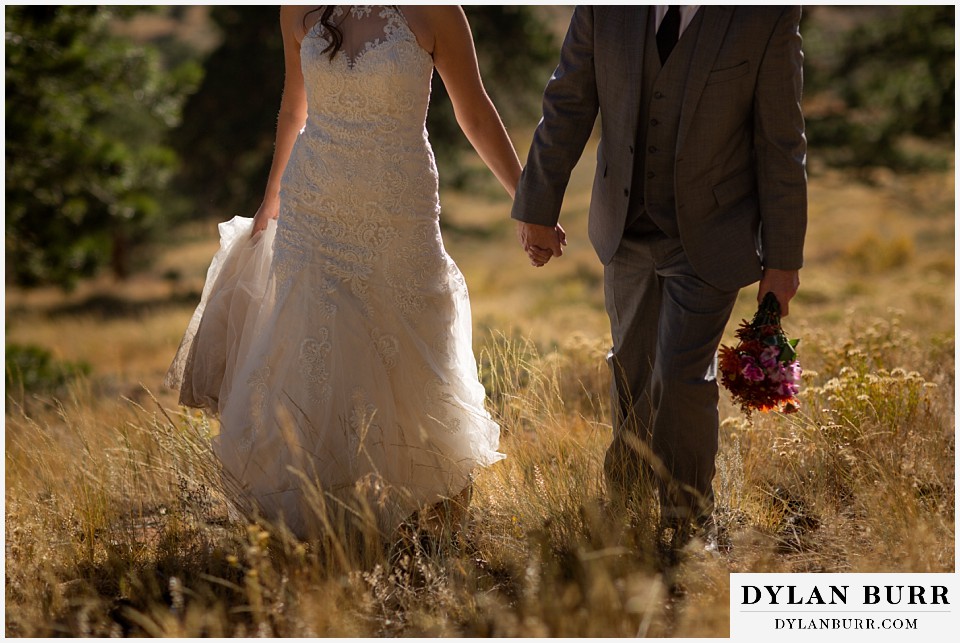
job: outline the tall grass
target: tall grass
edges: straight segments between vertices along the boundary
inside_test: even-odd
[[[654,508],[641,498],[623,510],[612,510],[605,497],[601,462],[610,437],[604,340],[577,336],[548,349],[522,337],[492,334],[483,339],[479,363],[493,413],[502,424],[502,448],[509,458],[478,474],[466,528],[431,547],[416,537],[351,531],[340,523],[329,523],[320,538],[301,543],[278,525],[246,520],[225,501],[235,493],[220,475],[207,443],[213,428],[204,416],[164,407],[149,394],[118,402],[105,401],[80,380],[61,401],[34,399],[28,409],[14,403],[6,415],[6,632],[13,636],[368,636],[391,635],[519,636],[727,636],[727,575],[732,571],[779,572],[802,571],[952,571],[954,531],[953,337],[923,338],[902,327],[896,316],[866,320],[850,315],[831,332],[802,328],[803,410],[792,416],[760,415],[747,424],[725,397],[716,489],[719,519],[732,537],[733,551],[716,560],[691,547],[678,567],[664,568],[655,557]]]

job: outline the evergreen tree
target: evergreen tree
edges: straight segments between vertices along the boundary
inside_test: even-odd
[[[283,49],[279,21],[279,8],[275,6],[218,5],[210,8],[210,17],[222,33],[222,42],[204,62],[204,78],[196,92],[185,103],[182,123],[173,134],[172,143],[186,161],[176,181],[177,189],[190,196],[198,210],[196,215],[223,219],[238,215],[252,216],[261,201],[272,158],[277,119],[284,79]]]
[[[201,69],[188,63],[168,74],[155,50],[135,45],[110,33],[107,22],[114,16],[110,8],[83,6],[7,6],[6,10],[6,272],[8,281],[27,286],[52,283],[68,287],[108,264],[119,278],[126,276],[165,218],[160,195],[176,167],[177,156],[164,142],[165,133],[178,122],[181,101],[187,89],[196,82]]]
[[[936,140],[951,140],[953,133],[955,109],[954,25],[955,7],[949,5],[885,7],[839,40],[828,41],[814,31],[808,50],[808,94],[830,94],[840,106],[826,113],[813,113],[808,116],[808,134],[811,145],[820,149],[822,155],[835,165],[858,166],[886,166],[904,169],[923,166],[923,160],[904,154],[901,144],[905,136]]]

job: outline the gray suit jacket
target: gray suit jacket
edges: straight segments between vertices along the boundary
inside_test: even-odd
[[[762,268],[800,269],[806,224],[806,143],[801,109],[802,61],[799,7],[702,6],[703,20],[685,89],[675,155],[675,190],[680,236],[690,262],[700,277],[718,288],[733,290],[760,279]],[[649,6],[577,6],[562,48],[560,62],[544,92],[543,117],[537,128],[513,207],[513,219],[549,226],[556,225],[566,185],[600,114],[602,127],[589,218],[589,236],[602,262],[608,263],[620,244],[627,214],[640,102],[643,43]]]

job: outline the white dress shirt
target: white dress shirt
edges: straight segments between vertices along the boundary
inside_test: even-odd
[[[684,31],[689,25],[701,5],[680,5],[680,26],[679,35],[682,35]],[[658,29],[667,12],[669,5],[655,5],[656,28]]]

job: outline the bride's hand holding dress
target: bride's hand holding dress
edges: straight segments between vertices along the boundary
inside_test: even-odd
[[[254,217],[252,235],[265,229],[269,220],[279,218],[279,195],[282,176],[298,134],[304,128],[308,111],[306,91],[301,67],[300,46],[304,36],[303,29],[304,8],[297,6],[285,6],[280,9],[281,32],[284,46],[284,86],[279,111],[273,158],[262,202]]]

